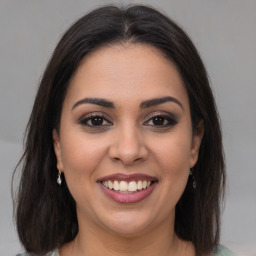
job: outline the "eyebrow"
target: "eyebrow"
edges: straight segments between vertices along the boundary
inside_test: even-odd
[[[177,104],[183,109],[183,106],[181,102],[177,99],[173,97],[167,96],[166,97],[156,98],[144,101],[140,104],[140,108],[145,109],[143,108],[148,108],[154,106],[168,102],[173,102]]]
[[[143,109],[147,108],[161,104],[168,102],[173,102],[177,104],[183,109],[183,106],[181,102],[177,99],[173,97],[168,96],[164,97],[151,99],[144,101],[140,104],[140,108]],[[72,110],[78,106],[82,104],[87,104],[85,103],[93,104],[101,106],[108,108],[114,109],[115,107],[114,103],[105,99],[101,98],[85,98],[78,101],[73,105]]]
[[[99,98],[86,98],[82,99],[77,102],[73,105],[72,110],[78,106],[79,105],[87,103],[93,104],[101,106],[108,108],[115,108],[114,104],[111,102],[105,99]]]

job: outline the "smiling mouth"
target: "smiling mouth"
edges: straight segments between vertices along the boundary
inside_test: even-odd
[[[101,184],[107,188],[111,190],[113,190],[119,193],[127,194],[132,193],[136,193],[144,190],[150,187],[155,181],[146,180],[130,181],[128,182],[123,180],[119,181],[115,180],[114,181],[110,180],[104,180],[106,181],[101,181]]]
[[[154,190],[159,180],[155,177],[144,174],[136,173],[138,174],[132,174],[128,175],[120,173],[110,175],[106,176],[98,180],[98,183],[106,196],[118,203],[126,204],[127,203],[136,203],[141,201],[145,199],[150,196],[150,195]]]

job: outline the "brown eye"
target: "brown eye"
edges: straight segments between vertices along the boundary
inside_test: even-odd
[[[101,117],[93,117],[92,119],[91,117],[90,123],[91,121],[91,125],[98,126],[103,124],[104,119]]]
[[[79,121],[79,123],[85,126],[91,127],[91,128],[95,127],[95,128],[97,127],[98,128],[111,125],[112,123],[105,118],[105,117],[98,115],[91,115],[91,116],[83,118]]]
[[[145,125],[154,127],[159,128],[169,127],[173,126],[178,123],[177,122],[173,117],[161,115],[155,115],[146,122],[144,123]]]
[[[153,118],[152,117],[152,121],[154,125],[164,125],[166,120],[165,119],[164,117],[158,116]]]

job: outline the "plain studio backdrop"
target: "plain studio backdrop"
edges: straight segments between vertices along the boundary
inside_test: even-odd
[[[256,87],[256,0],[177,0],[127,1],[79,0],[75,1],[65,0],[0,0],[0,173],[0,256],[10,256],[22,251],[16,233],[12,217],[11,178],[13,170],[22,153],[22,140],[39,82],[47,62],[57,42],[65,30],[78,18],[99,5],[111,3],[127,4],[135,3],[150,4],[177,21],[185,30],[192,39],[199,51],[208,71],[221,118],[222,124],[227,166],[228,182],[226,200],[226,206],[223,214],[221,243],[243,255],[256,255]]]

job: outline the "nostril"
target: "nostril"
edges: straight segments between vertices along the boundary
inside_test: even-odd
[[[116,141],[110,146],[108,154],[111,159],[116,162],[120,161],[121,162],[125,165],[131,165],[140,161],[141,161],[145,160],[148,156],[148,151],[144,144],[144,142],[140,139],[136,138],[136,136],[131,137],[131,133],[128,139],[127,134],[126,134],[125,138],[116,138]]]

